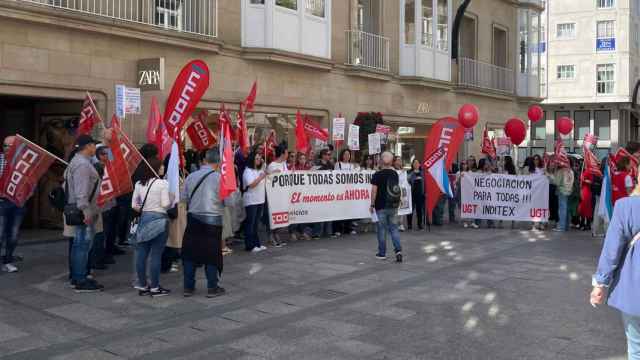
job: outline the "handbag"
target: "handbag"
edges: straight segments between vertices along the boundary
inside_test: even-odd
[[[137,232],[139,225],[141,216],[136,216],[131,222],[129,230],[128,239],[128,240],[130,244],[134,244],[136,242]],[[141,206],[140,209],[140,213],[141,215],[151,188],[156,179],[154,179],[149,185]]]
[[[66,179],[65,184],[65,203],[64,207],[63,212],[65,219],[65,223],[69,226],[76,226],[85,225],[84,221],[85,219],[83,211],[78,208],[76,203],[68,204],[68,196],[69,192],[68,185],[68,179]],[[91,203],[95,194],[100,180],[97,180],[90,195],[89,199],[89,203]]]

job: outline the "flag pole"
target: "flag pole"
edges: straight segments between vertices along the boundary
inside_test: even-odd
[[[104,122],[97,107],[96,106],[92,98],[90,93],[87,90],[86,94],[90,102],[94,109],[96,109],[96,114],[98,117],[100,122],[103,123],[103,127],[104,126]]]
[[[16,138],[17,137],[26,142],[34,146],[40,150],[46,152],[57,160],[68,166],[70,164],[66,161],[65,161],[59,157],[50,152],[38,145],[27,139],[23,137],[19,134],[16,134]]]
[[[137,152],[140,156],[142,160],[151,170],[157,178],[161,178],[158,174],[149,163],[147,160],[139,151],[134,144],[133,149],[133,150]],[[133,143],[120,127],[116,126],[112,126],[112,128],[116,128],[116,129],[123,137],[127,139],[127,141],[133,145]]]

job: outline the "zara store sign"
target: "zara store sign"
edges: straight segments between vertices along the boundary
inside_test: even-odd
[[[164,90],[165,76],[165,58],[160,58],[142,59],[138,61],[137,70],[137,87],[143,90]]]

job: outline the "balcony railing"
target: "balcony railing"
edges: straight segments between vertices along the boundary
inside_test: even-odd
[[[458,66],[459,75],[458,79],[459,85],[476,88],[493,90],[513,94],[514,92],[514,70],[501,67],[467,58],[460,58]]]
[[[151,26],[181,32],[194,34],[207,37],[217,37],[217,0],[17,0],[25,2],[81,13]]]
[[[356,30],[345,30],[346,40],[347,65],[358,66],[385,71],[389,71],[389,59],[390,41],[388,38],[378,35]]]

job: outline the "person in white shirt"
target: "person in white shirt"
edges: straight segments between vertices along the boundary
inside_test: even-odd
[[[343,149],[340,153],[334,169],[337,171],[352,171],[357,170],[357,164],[351,162],[352,158],[351,150],[347,149]],[[358,233],[355,231],[354,226],[353,220],[339,220],[333,222],[333,236],[338,237],[344,234],[350,234],[354,235]]]
[[[264,169],[264,162],[261,154],[254,152],[249,155],[243,175],[243,187],[244,185],[243,203],[246,211],[245,232],[245,250],[255,252],[266,250],[266,247],[261,245],[258,233],[259,220],[261,219],[263,212],[266,196],[265,180],[266,176]]]
[[[161,258],[167,241],[169,220],[166,211],[170,208],[172,201],[169,191],[168,181],[155,177],[160,170],[161,166],[160,160],[156,158],[150,158],[148,162],[152,169],[145,167],[142,179],[135,184],[131,205],[134,210],[141,214],[136,236],[135,264],[137,276],[137,284],[135,288],[139,291],[139,295],[164,296],[169,294],[170,290],[162,288],[159,283],[159,278],[161,270]],[[149,258],[150,282],[147,281],[147,264]]]
[[[287,143],[283,141],[275,148],[275,159],[267,166],[267,170],[266,172],[268,175],[281,173],[288,172],[288,168],[286,162],[288,158],[288,147]],[[271,242],[274,247],[281,247],[287,244],[283,241],[279,237],[277,230],[269,229],[270,233]],[[270,228],[268,219],[265,224]],[[268,202],[266,209],[268,215]]]

